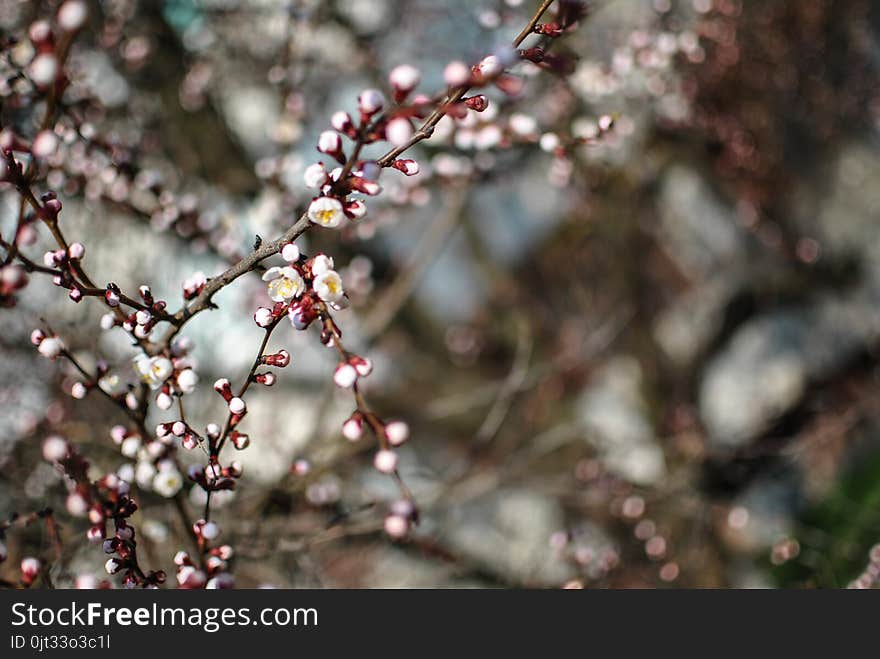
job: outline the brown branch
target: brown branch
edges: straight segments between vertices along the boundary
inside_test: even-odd
[[[167,347],[186,322],[206,309],[213,307],[212,298],[219,291],[243,275],[255,269],[262,261],[279,252],[284,245],[295,240],[312,227],[306,213],[302,213],[297,221],[280,237],[263,244],[216,277],[210,279],[200,294],[189,304],[184,306],[171,318],[172,328],[161,343],[161,347]],[[389,167],[397,157],[416,144],[431,137],[436,125],[448,111],[451,106],[460,101],[471,87],[467,86],[447,92],[446,98],[428,117],[407,143],[390,150],[377,161],[380,166]],[[512,43],[514,48],[518,47],[527,36],[530,34],[554,0],[543,0],[533,16]],[[360,138],[355,147],[355,152],[347,161],[345,166],[349,172],[354,165],[361,143]]]

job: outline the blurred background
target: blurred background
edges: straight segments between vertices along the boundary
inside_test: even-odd
[[[414,438],[401,449],[401,473],[422,508],[421,522],[406,541],[393,542],[382,533],[381,505],[396,496],[392,481],[372,469],[372,447],[344,441],[339,430],[353,403],[331,383],[335,359],[314,334],[280,327],[271,344],[294,355],[276,386],[252,393],[244,426],[253,444],[239,455],[246,474],[215,515],[237,556],[234,571],[239,587],[844,587],[861,575],[880,536],[880,440],[877,342],[880,337],[880,6],[867,0],[611,0],[595,3],[578,29],[554,45],[570,76],[517,65],[525,89],[516,97],[490,90],[490,109],[463,122],[443,121],[434,139],[412,150],[423,171],[410,179],[388,170],[367,218],[341,232],[311,231],[300,247],[333,255],[353,304],[337,316],[348,346],[377,364],[364,390],[380,415],[408,420]],[[173,309],[181,303],[181,283],[198,270],[212,276],[260,237],[274,238],[293,222],[312,195],[302,183],[302,169],[319,159],[314,144],[335,110],[354,111],[361,88],[386,88],[387,71],[404,62],[422,69],[421,91],[441,90],[443,67],[454,58],[474,62],[512,39],[535,9],[531,0],[167,0],[90,2],[89,25],[71,50],[69,104],[89,131],[64,143],[50,163],[46,183],[63,199],[66,234],[86,245],[90,272],[129,291],[146,282]],[[68,396],[73,372],[37,356],[27,337],[45,318],[85,363],[107,359],[124,388],[133,351],[120,333],[100,331],[100,304],[71,304],[57,287],[35,276],[15,307],[0,312],[0,516],[54,506],[65,542],[56,582],[101,572],[104,556],[81,538],[86,525],[65,515],[61,477],[40,458],[40,441],[54,432],[80,445],[98,470],[115,471],[127,462],[108,437],[120,411],[94,395],[81,402]],[[195,319],[184,332],[196,345],[201,384],[187,410],[196,427],[223,419],[224,409],[209,383],[245,376],[261,339],[251,313],[268,298],[257,276],[242,279],[215,298],[220,308]],[[135,491],[142,508],[133,518],[145,564],[172,572],[172,555],[187,542],[172,506],[155,493]],[[0,30],[19,35],[56,3],[0,1]],[[45,530],[35,524],[6,534],[11,557],[46,550]],[[14,225],[20,200],[6,188],[0,198],[0,227]],[[2,120],[32,135],[34,116],[5,105]],[[26,39],[6,49],[3,68],[32,58]],[[614,115],[614,130],[597,140],[598,119]],[[290,472],[298,458],[313,465],[305,477]],[[174,416],[154,410],[148,428]]]

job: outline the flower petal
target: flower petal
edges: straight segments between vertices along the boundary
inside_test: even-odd
[[[270,281],[278,278],[282,276],[282,267],[275,266],[268,269],[262,276],[262,281]]]

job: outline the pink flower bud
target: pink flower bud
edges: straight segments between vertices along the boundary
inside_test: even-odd
[[[67,252],[68,257],[73,260],[78,260],[83,258],[85,252],[85,248],[82,244],[78,242],[74,242],[69,245]]]
[[[327,173],[323,163],[319,162],[306,167],[303,174],[303,178],[306,186],[310,188],[320,188],[325,182],[327,177]]]
[[[384,99],[382,95],[378,90],[372,89],[362,91],[358,98],[358,102],[359,110],[364,114],[368,116],[374,114],[382,109],[384,105]]]
[[[58,11],[57,18],[58,24],[61,29],[67,32],[71,32],[80,28],[84,23],[87,17],[87,9],[85,3],[80,0],[68,0],[61,5]]]
[[[371,360],[354,355],[352,355],[348,361],[356,370],[360,377],[364,377],[369,376],[373,369],[373,365]]]
[[[534,26],[534,33],[555,38],[561,36],[563,31],[560,25],[556,23],[540,23]]]
[[[482,76],[486,78],[491,78],[500,74],[503,70],[503,66],[501,61],[496,55],[491,55],[486,57],[479,63],[478,68]]]
[[[230,435],[230,439],[237,450],[243,450],[247,448],[250,444],[250,440],[248,435],[237,431],[233,431]]]
[[[28,586],[32,584],[39,574],[42,567],[41,561],[33,557],[25,557],[21,562],[20,566],[22,582]]]
[[[354,176],[349,179],[350,186],[355,190],[371,196],[378,195],[382,189],[380,185],[374,181],[369,181],[360,177]]]
[[[220,478],[222,474],[222,471],[219,465],[214,463],[210,463],[205,466],[204,471],[205,478],[210,482],[213,482]],[[196,522],[197,526],[200,525],[200,522]]]
[[[401,516],[392,514],[386,517],[383,524],[385,532],[391,537],[397,539],[405,537],[409,530],[410,525],[408,520]]]
[[[56,217],[60,211],[62,207],[61,201],[54,197],[53,197],[45,201],[44,202],[43,210],[51,216]]]
[[[181,588],[188,589],[198,589],[205,585],[207,578],[204,572],[192,566],[187,565],[179,568],[176,577]]]
[[[488,99],[483,95],[478,95],[462,99],[466,106],[477,112],[483,112],[488,107],[489,103]]]
[[[549,132],[542,135],[539,141],[539,145],[542,150],[549,153],[555,150],[559,146],[560,142],[558,135]]]
[[[58,337],[46,337],[41,341],[37,347],[38,352],[44,357],[53,360],[59,356],[64,349],[64,345]]]
[[[38,347],[45,337],[45,333],[42,330],[36,329],[31,332],[30,339],[31,343]]]
[[[120,446],[120,450],[123,455],[130,458],[134,458],[137,454],[141,447],[141,441],[139,436],[135,435],[124,438]]]
[[[75,589],[82,590],[97,590],[101,585],[97,578],[93,575],[89,574],[83,574],[76,577],[74,585]]]
[[[289,365],[291,358],[289,352],[283,349],[281,349],[276,353],[265,356],[263,360],[265,364],[272,366],[283,368]]]
[[[312,258],[310,268],[313,276],[317,276],[329,271],[333,270],[335,266],[332,258],[322,253],[318,253]]]
[[[198,376],[192,368],[185,368],[178,373],[176,380],[178,389],[184,394],[188,394],[193,392],[199,380]]]
[[[397,469],[399,458],[396,452],[386,449],[378,450],[374,457],[374,467],[382,473],[391,474]]]
[[[208,580],[205,586],[206,589],[230,589],[234,587],[234,579],[232,575],[227,572],[223,572],[214,576]]]
[[[185,300],[191,300],[201,293],[207,283],[207,279],[203,272],[199,271],[188,278],[183,282],[183,292]]]
[[[88,390],[85,384],[81,382],[75,382],[71,387],[71,396],[76,399],[82,399],[86,397]]]
[[[58,145],[58,138],[52,130],[43,130],[36,135],[31,146],[31,152],[35,158],[46,158],[55,153]]]
[[[311,298],[305,296],[297,302],[289,307],[288,314],[291,325],[296,329],[301,331],[307,329],[312,322],[317,318],[317,313],[314,308]]]
[[[395,101],[400,102],[405,98],[407,94],[417,86],[420,81],[421,75],[418,69],[408,64],[404,64],[396,67],[389,73],[389,82],[395,93]]]
[[[296,262],[300,256],[300,251],[297,245],[293,243],[288,243],[283,246],[281,251],[281,255],[284,260],[290,263]]]
[[[413,136],[413,129],[409,120],[401,117],[391,120],[385,128],[385,134],[386,138],[393,146],[398,147],[405,146]]]
[[[209,573],[213,573],[219,570],[226,569],[228,565],[224,560],[217,556],[212,555],[207,559],[206,563]]]
[[[259,307],[254,315],[254,322],[260,327],[265,328],[271,325],[275,319],[271,310],[265,307]]]
[[[444,79],[447,85],[451,87],[457,87],[466,85],[470,81],[471,73],[470,69],[464,62],[458,61],[452,61],[444,68]]]
[[[341,388],[351,388],[357,380],[358,374],[354,366],[347,362],[340,362],[334,373],[334,381],[337,386]]]
[[[355,413],[343,423],[342,432],[343,436],[348,440],[353,442],[359,440],[363,435],[363,422],[362,415]]]
[[[232,397],[231,386],[229,380],[225,378],[221,378],[216,380],[213,386],[214,390],[218,393],[222,395],[227,401]]]
[[[53,54],[48,53],[44,53],[36,56],[29,65],[27,72],[33,82],[39,87],[47,87],[55,82],[59,67],[57,59]]]
[[[346,203],[344,206],[344,211],[349,218],[353,219],[359,219],[365,216],[367,211],[366,204],[361,200],[354,200]]]
[[[409,159],[397,159],[392,163],[392,167],[402,172],[407,176],[413,176],[418,174],[420,170],[419,164],[415,160]]]
[[[391,421],[385,427],[385,435],[389,442],[393,446],[398,446],[404,443],[409,439],[410,433],[408,425],[402,421]]]
[[[339,135],[336,131],[328,130],[322,132],[319,137],[317,147],[318,151],[337,157],[341,152],[342,143]]]
[[[255,377],[256,382],[265,386],[273,386],[276,382],[276,378],[275,374],[270,372],[257,374]]]
[[[172,424],[171,430],[172,434],[177,437],[181,437],[187,432],[187,428],[186,424],[182,421],[177,421]]]
[[[67,442],[59,436],[50,436],[43,441],[42,448],[42,454],[44,459],[49,462],[58,462],[66,458],[69,452],[69,447]]]
[[[88,501],[80,494],[76,492],[72,492],[67,498],[65,504],[67,510],[73,517],[84,517],[88,514],[89,506]]]
[[[243,415],[246,411],[246,405],[243,399],[236,397],[232,397],[228,402],[228,407],[230,412],[235,415],[239,416]]]
[[[336,130],[343,133],[347,133],[354,128],[351,117],[346,112],[338,111],[333,114],[331,118],[331,125]]]
[[[51,26],[47,20],[37,20],[29,26],[28,33],[28,38],[36,45],[49,42],[52,36]]]
[[[88,519],[91,524],[96,527],[100,527],[101,531],[101,537],[104,538],[104,531],[105,517],[102,509],[94,505],[89,511],[88,515]]]
[[[417,511],[413,503],[407,499],[395,499],[390,506],[390,512],[393,514],[398,515],[407,519],[415,519]]]
[[[220,531],[219,526],[214,522],[208,522],[202,526],[200,533],[202,537],[208,540],[216,539],[219,535]]]

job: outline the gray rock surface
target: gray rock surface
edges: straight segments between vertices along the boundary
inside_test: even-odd
[[[706,368],[700,387],[699,398],[700,413],[708,431],[710,445],[715,448],[734,448],[749,442],[799,402],[810,382],[830,376],[877,337],[880,327],[880,316],[868,290],[861,290],[845,298],[826,296],[817,299],[813,305],[769,312],[748,322],[737,331],[726,346]]]
[[[578,402],[578,417],[587,431],[586,438],[599,452],[606,467],[622,478],[640,485],[657,484],[666,473],[664,457],[649,420],[641,391],[643,385],[641,367],[635,359],[630,357],[617,357],[604,367],[593,384],[585,391]]]
[[[474,580],[462,579],[456,575],[456,565],[428,560],[416,557],[409,553],[391,547],[378,551],[371,563],[371,569],[364,577],[361,585],[366,588],[486,588],[492,585]]]
[[[875,184],[880,178],[880,151],[863,142],[858,142],[843,148],[828,176],[827,187],[822,189],[819,209],[805,205],[814,198],[805,194],[801,196],[805,206],[799,213],[807,219],[814,219],[822,240],[823,250],[834,256],[855,253],[862,256],[875,276],[880,272],[880,224],[876,221],[880,210],[880,188]]]
[[[653,337],[667,357],[679,367],[687,367],[704,351],[719,332],[726,308],[738,289],[736,282],[724,277],[717,277],[700,284],[677,299],[656,318],[653,328]]]
[[[736,220],[734,211],[722,201],[703,178],[692,169],[678,165],[669,169],[663,177],[659,194],[660,230],[661,243],[674,261],[692,278],[704,278],[733,263],[742,256],[745,248],[745,237]]]
[[[533,491],[516,489],[505,489],[495,491],[449,510],[443,522],[442,540],[455,552],[509,582],[524,585],[557,587],[573,576],[573,568],[553,552],[549,545],[550,535],[564,527],[563,513],[558,503],[552,499]]]

